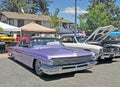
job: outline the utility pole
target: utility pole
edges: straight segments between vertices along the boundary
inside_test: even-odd
[[[77,0],[75,0],[75,35],[77,32]]]

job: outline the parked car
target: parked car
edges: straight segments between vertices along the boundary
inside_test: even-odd
[[[118,29],[114,27],[115,26],[109,25],[109,26],[99,27],[87,38],[84,42],[89,44],[98,45],[103,47],[103,54],[102,58],[103,58],[109,61],[112,61],[113,57],[120,52],[119,51],[117,44],[115,47],[115,45],[107,44],[103,41],[106,41],[106,39],[109,35],[110,33]]]
[[[17,45],[18,43],[21,39],[30,37],[31,36],[27,36],[23,35],[25,36],[19,36],[15,39],[14,40],[14,41]]]
[[[7,50],[8,46],[9,46],[13,43],[14,39],[15,38],[10,35],[5,35],[2,33],[0,33],[0,41],[4,42],[6,44],[1,47],[4,47],[0,49],[4,52],[3,53],[7,52]]]
[[[9,47],[9,51],[8,52],[9,58],[12,58],[23,63],[24,64],[35,70],[36,74],[39,75],[47,74],[50,75],[56,74],[65,73],[76,71],[83,70],[90,68],[96,64],[96,58],[94,53],[90,51],[86,51],[81,49],[77,50],[70,49],[65,47],[61,44],[60,40],[56,38],[44,38],[36,37],[33,37],[29,38],[21,39],[17,46],[11,47]]]
[[[9,35],[5,36],[7,35],[1,34],[0,35],[0,40],[4,41],[5,43],[9,44],[14,41],[14,37],[13,37]]]
[[[103,47],[95,45],[93,45],[85,43],[84,42],[86,38],[84,38],[81,34],[77,33],[79,34],[66,34],[62,35],[62,37],[60,39],[61,41],[64,45],[65,46],[69,48],[76,49],[81,49],[94,52],[97,58],[101,57],[103,53]]]
[[[120,32],[118,31],[113,31],[115,32],[111,32],[106,39],[102,41],[102,44],[105,45],[109,45],[115,47],[117,52],[116,53],[114,56],[115,57],[120,56]]]
[[[108,36],[110,32],[114,31],[116,28],[110,25],[111,26],[100,27],[95,30],[90,36],[84,37],[80,34],[68,34],[62,35],[61,40],[65,46],[72,48],[79,49],[79,48],[86,49],[92,51],[96,54],[98,59],[103,58],[108,58],[106,59],[110,61],[114,58],[113,57],[118,51],[115,46],[111,46],[107,44],[108,45],[102,45],[101,42]]]

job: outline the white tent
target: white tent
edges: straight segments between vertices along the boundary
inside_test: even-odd
[[[10,31],[16,32],[17,31],[21,31],[21,29],[17,27],[4,23],[0,22],[0,26],[3,30],[3,31],[7,32],[6,31],[12,32]]]

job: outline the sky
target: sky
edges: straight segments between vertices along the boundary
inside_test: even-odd
[[[60,9],[59,15],[58,16],[62,18],[63,16],[63,18],[71,21],[74,22],[75,18],[74,13],[75,15],[75,9],[74,11],[75,7],[75,0],[50,0],[48,1],[53,1],[53,3],[51,3],[49,7],[48,7],[51,14],[55,14],[54,13],[57,7],[58,8]],[[86,10],[90,4],[89,1],[90,0],[77,0],[77,7],[78,9],[77,14],[79,15],[84,13],[88,13],[88,11],[86,11]],[[120,0],[116,0],[116,5],[120,7]],[[0,4],[1,2],[1,0],[0,0]]]
[[[49,10],[53,15],[57,7],[58,8],[60,9],[59,15],[57,16],[62,17],[63,17],[63,18],[71,21],[74,22],[75,18],[74,16],[75,12],[74,8],[75,10],[75,0],[52,0],[53,2],[51,5],[50,3]],[[84,13],[88,13],[88,11],[86,11],[86,10],[90,4],[88,0],[77,0],[77,10],[78,8],[77,13],[79,15]],[[120,0],[116,0],[116,5],[120,7]]]

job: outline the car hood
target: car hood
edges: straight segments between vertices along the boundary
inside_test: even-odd
[[[94,42],[101,42],[107,38],[110,33],[118,29],[111,25],[108,26],[102,27],[98,27],[85,41],[86,42],[91,42],[89,41]]]
[[[94,55],[94,53],[90,51],[81,50],[75,49],[77,50],[73,49],[75,50],[67,48],[58,46],[46,46],[48,47],[44,47],[37,49],[39,48],[35,49],[34,47],[34,52],[40,55],[50,59],[53,58],[57,58],[70,57],[74,57],[83,56]]]

